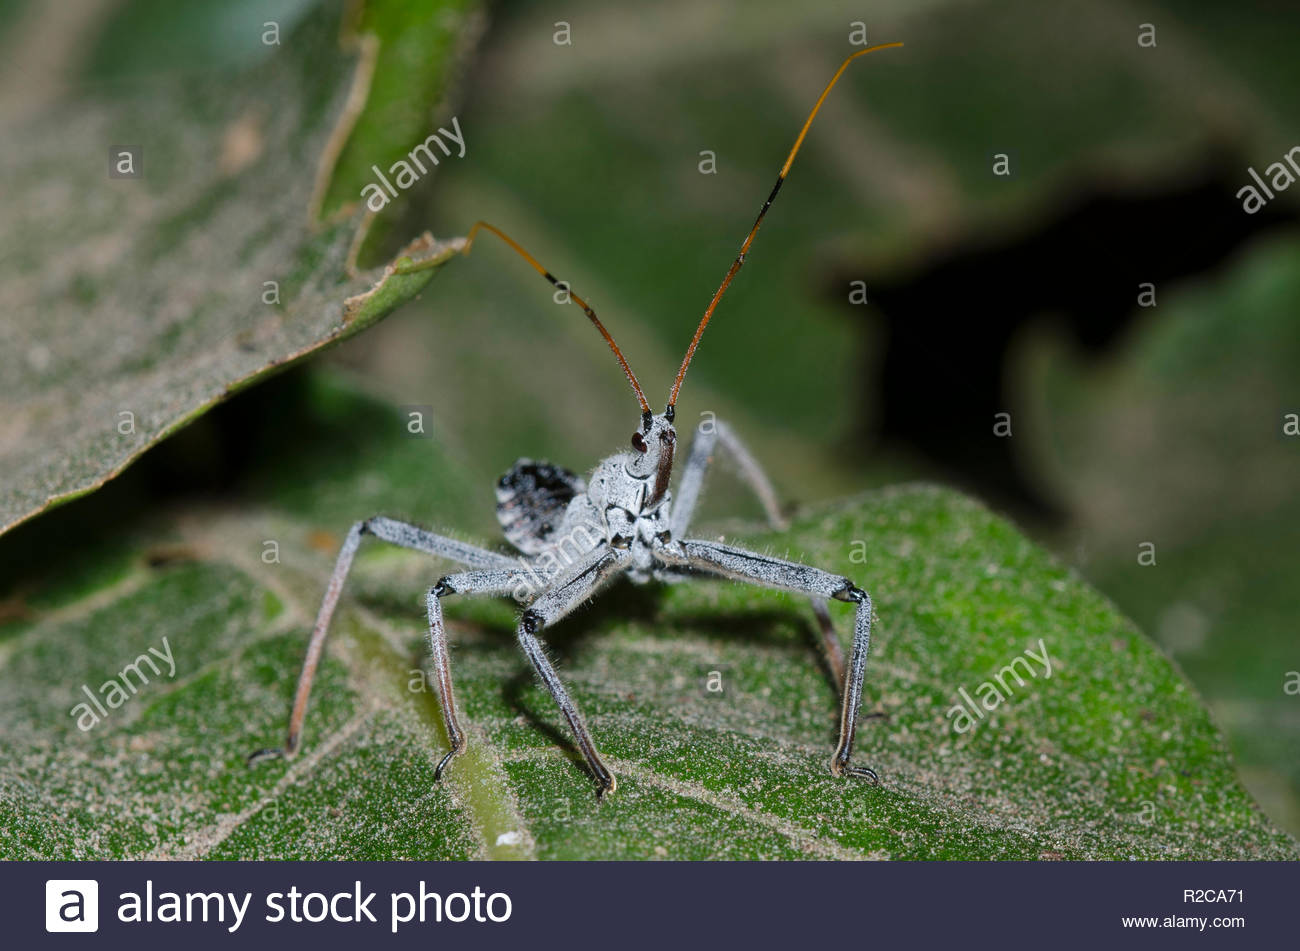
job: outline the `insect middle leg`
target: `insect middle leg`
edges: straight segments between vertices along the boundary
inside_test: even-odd
[[[850,761],[862,696],[862,691],[870,640],[872,605],[870,596],[846,577],[794,562],[778,559],[715,542],[688,539],[675,541],[655,552],[667,564],[709,573],[765,587],[796,592],[823,599],[831,598],[856,604],[852,654],[843,681],[839,741],[831,762],[831,772],[837,776],[845,774],[863,777],[878,783],[878,777],[870,768],[852,765]]]
[[[273,755],[292,755],[298,748],[312,684],[322,653],[329,626],[355,555],[363,537],[369,534],[387,542],[474,567],[503,569],[516,564],[510,557],[426,531],[410,524],[380,516],[357,522],[352,526],[341,547],[314,626],[297,686],[284,748],[259,750],[249,757],[250,762]]]
[[[685,536],[697,505],[705,476],[719,446],[732,458],[742,479],[753,491],[761,503],[771,527],[780,530],[787,527],[788,522],[781,512],[774,487],[757,461],[730,427],[722,421],[715,419],[698,425],[680,482],[674,494],[671,527],[672,538],[680,538]],[[826,599],[813,596],[810,601],[819,629],[823,651],[835,682],[842,685],[845,675],[845,657],[831,620]]]

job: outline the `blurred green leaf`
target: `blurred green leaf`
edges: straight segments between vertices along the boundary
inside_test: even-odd
[[[338,157],[330,183],[322,201],[322,214],[327,217],[357,200],[363,186],[375,180],[372,164],[387,170],[393,162],[405,157],[413,145],[423,141],[449,114],[448,103],[466,49],[477,41],[482,30],[477,0],[444,0],[438,3],[411,4],[400,0],[370,0],[358,6],[357,22],[349,27],[356,35],[373,37],[375,45],[367,102]]]
[[[420,18],[436,17],[446,41],[427,52],[422,85],[401,92],[388,84],[369,98],[349,99],[360,77],[357,55],[340,47],[339,3],[285,4],[272,7],[129,3],[100,29],[105,39],[76,92],[6,118],[0,217],[6,226],[0,250],[5,305],[0,311],[0,531],[104,483],[145,450],[227,396],[297,359],[364,329],[419,292],[434,271],[396,279],[384,270],[349,277],[347,259],[363,219],[351,211],[316,223],[308,215],[313,195],[331,185],[336,148],[364,153],[373,146],[369,113],[391,114],[395,95],[407,114],[431,114],[457,61],[452,36],[475,37],[460,1],[421,6]],[[278,43],[263,43],[266,17],[285,14]],[[407,253],[428,257],[455,250],[421,239]],[[155,52],[162,48],[196,57],[187,70]],[[128,178],[111,175],[121,149],[131,153]],[[348,135],[362,105],[359,143]],[[132,43],[108,42],[117,35],[136,37]],[[43,101],[37,89],[24,102]],[[390,15],[385,29],[401,29]]]
[[[1292,309],[1300,294],[1300,240],[1283,236],[1258,243],[1233,268],[1164,294],[1125,352],[1100,367],[1084,361],[1058,338],[1038,341],[1033,375],[1042,396],[1036,455],[1077,514],[1074,561],[1172,655],[1208,698],[1216,719],[1229,734],[1248,785],[1275,818],[1292,830],[1300,829],[1300,703],[1285,692],[1288,672],[1300,668],[1296,647],[1295,552],[1300,545],[1300,447],[1283,433],[1287,413],[1300,412],[1300,333]],[[1145,541],[1155,546],[1156,564],[1138,564],[1138,546]]]

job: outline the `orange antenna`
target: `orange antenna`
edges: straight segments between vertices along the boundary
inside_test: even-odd
[[[735,260],[732,264],[704,313],[687,350],[672,387],[668,403],[667,415],[672,416],[682,383],[703,333],[711,318],[718,303],[742,265],[764,217],[779,191],[812,123],[830,92],[852,61],[858,57],[879,50],[902,46],[902,42],[891,42],[862,49],[848,56],[828,83],[805,121],[768,197],[764,203]]]
[[[614,354],[627,378],[636,396],[644,416],[651,413],[649,404],[634,374],[617,344],[587,302],[558,279],[517,242],[492,224],[480,220],[475,223],[468,234],[461,254],[468,254],[479,231],[484,229],[496,235],[530,264],[533,268],[553,285],[561,288],[581,307],[588,318],[602,336]]]

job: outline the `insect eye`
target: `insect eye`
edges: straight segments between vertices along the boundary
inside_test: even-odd
[[[640,432],[633,432],[631,439],[631,445],[640,453],[645,453],[647,450],[647,446]]]

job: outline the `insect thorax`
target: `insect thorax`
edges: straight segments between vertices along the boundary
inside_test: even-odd
[[[647,506],[653,476],[638,476],[629,471],[630,453],[617,453],[602,461],[591,474],[590,483],[563,467],[521,458],[497,483],[497,514],[507,540],[531,559],[541,573],[554,576],[592,550],[603,545],[630,550],[635,568],[629,574],[635,582],[648,580],[654,564],[652,546],[666,538],[671,498],[668,494],[654,506]]]
[[[654,565],[653,548],[668,539],[671,494],[667,492],[657,504],[647,505],[654,475],[639,476],[629,471],[629,464],[635,457],[628,453],[618,453],[604,460],[592,473],[588,497],[594,508],[601,513],[606,540],[612,547],[629,549],[633,556],[634,569],[629,575],[636,581],[647,581]]]

